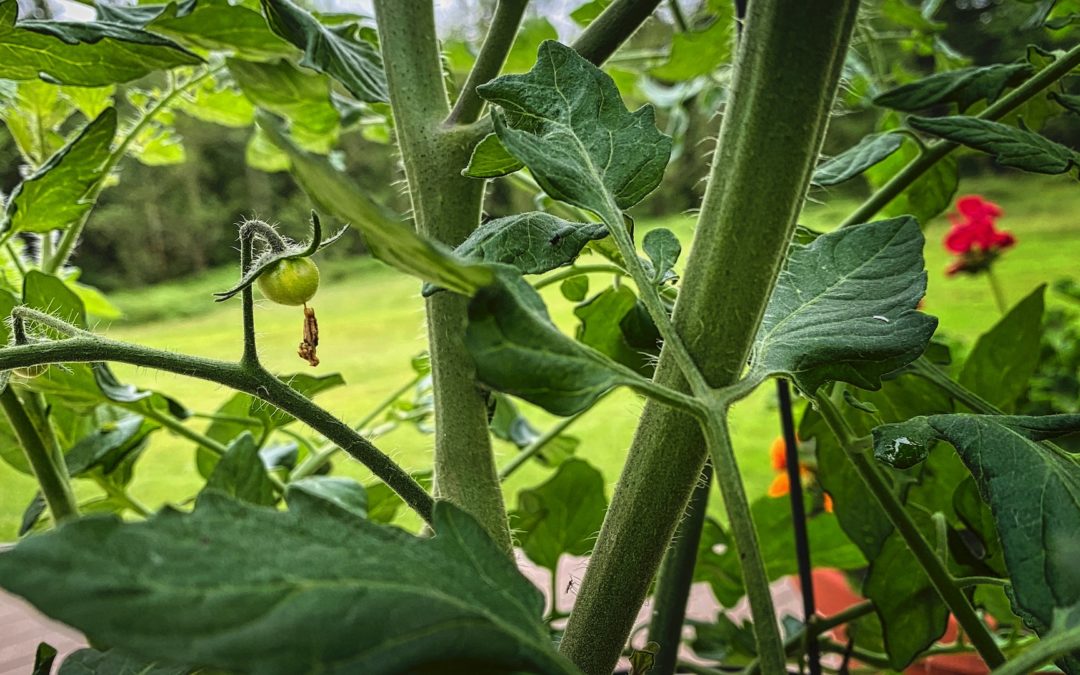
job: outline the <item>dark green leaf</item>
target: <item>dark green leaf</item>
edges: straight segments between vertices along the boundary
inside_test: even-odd
[[[654,282],[659,283],[663,282],[672,271],[682,251],[681,244],[677,237],[669,230],[665,228],[658,228],[648,232],[643,239],[642,248],[653,264],[653,272],[652,277]]]
[[[301,148],[326,155],[337,142],[340,129],[338,112],[332,103],[330,82],[326,77],[299,70],[284,59],[268,63],[257,63],[235,59],[228,59],[229,69],[240,88],[251,102],[263,109],[282,115],[290,121],[289,130],[292,137]]]
[[[170,666],[148,663],[144,660],[130,657],[114,649],[103,652],[88,648],[76,651],[66,657],[61,665],[58,675],[188,675],[197,671],[185,666]]]
[[[938,321],[914,309],[927,288],[922,254],[924,239],[914,218],[906,217],[849,227],[822,236],[807,246],[793,245],[784,271],[771,298],[755,342],[752,369],[756,376],[788,374],[805,393],[812,394],[826,381],[844,381],[866,389],[879,389],[882,377],[912,361],[923,353]]]
[[[1080,95],[1068,95],[1055,92],[1051,92],[1049,96],[1067,110],[1076,115],[1080,115]]]
[[[540,617],[544,603],[540,593],[470,517],[444,501],[434,506],[434,538],[420,538],[361,519],[278,511],[233,502],[218,494],[206,493],[190,515],[167,510],[145,522],[126,524],[112,517],[87,518],[20,543],[13,551],[0,555],[0,586],[26,598],[47,614],[84,632],[92,643],[108,644],[136,656],[238,671],[274,673],[358,673],[387,675],[468,664],[475,670],[493,669],[560,674],[573,672],[572,666],[556,653]]]
[[[624,285],[609,287],[574,309],[574,314],[582,321],[576,332],[577,340],[602,353],[615,361],[641,372],[645,371],[650,359],[643,349],[635,347],[629,341],[623,325],[635,310],[638,301],[633,291]],[[656,341],[652,345],[652,351],[656,352]]]
[[[718,613],[715,623],[693,622],[695,637],[690,645],[696,655],[702,658],[721,662],[727,666],[745,666],[757,656],[757,646],[752,623],[747,620],[737,625],[725,613]]]
[[[368,520],[373,523],[387,524],[393,522],[399,509],[405,504],[400,497],[384,483],[379,482],[365,486],[368,503]],[[432,473],[429,471],[413,472],[412,476],[425,489],[430,490],[432,483]]]
[[[881,624],[885,647],[893,670],[902,670],[945,633],[949,612],[902,536],[894,530],[875,557],[863,585],[863,594],[873,602]],[[927,515],[923,511],[910,510],[923,532],[933,532]]]
[[[517,268],[524,274],[539,274],[573,262],[587,242],[607,236],[607,229],[603,224],[570,222],[544,212],[530,212],[523,214],[490,220],[481,225],[454,251],[466,260],[506,264]]]
[[[886,132],[877,134],[871,134],[861,139],[859,143],[840,154],[818,165],[814,172],[812,180],[814,184],[825,187],[839,184],[857,176],[896,152],[903,145],[904,135],[893,132]]]
[[[285,497],[290,510],[298,512],[301,516],[314,515],[328,508],[341,510],[348,514],[361,518],[367,518],[367,493],[362,485],[351,479],[343,477],[321,476],[312,476],[289,482]]]
[[[1032,172],[1048,174],[1061,174],[1080,164],[1080,153],[1029,130],[973,117],[955,116],[942,118],[910,117],[908,123],[911,127],[972,148],[993,156],[1002,165]]]
[[[1077,580],[1076,565],[1080,550],[1076,532],[1080,530],[1080,469],[1074,459],[1037,442],[1080,431],[1080,415],[1055,415],[1039,417],[955,414],[918,417],[901,424],[889,425],[874,430],[875,456],[886,463],[899,463],[926,458],[930,439],[945,440],[955,448],[977,483],[981,494],[993,513],[1013,588],[1014,610],[1041,634],[1053,628],[1062,629],[1080,625],[1080,584]],[[898,447],[908,452],[895,452]]]
[[[42,641],[38,646],[35,653],[35,658],[31,675],[50,675],[54,661],[57,655],[57,651],[54,647]]]
[[[551,321],[541,297],[513,270],[501,268],[495,284],[481,288],[469,304],[465,342],[476,365],[478,379],[488,386],[538,405],[555,414],[568,416],[586,409],[605,392],[615,386],[632,381],[632,375],[623,372],[601,354],[562,334]]]
[[[327,74],[337,80],[357,99],[367,102],[385,102],[389,101],[385,75],[383,71],[381,57],[376,47],[359,36],[359,27],[352,23],[327,26],[289,0],[260,0],[267,21],[274,32],[300,49],[305,53],[299,65]]]
[[[22,514],[17,536],[21,537],[32,531],[35,526],[47,510],[47,504],[44,497],[41,492],[36,492]]]
[[[425,239],[387,213],[359,189],[351,178],[334,168],[324,159],[310,154],[295,146],[283,133],[280,123],[272,117],[260,114],[256,120],[272,142],[290,157],[294,177],[320,210],[338,217],[360,230],[374,256],[400,270],[452,291],[470,295],[478,288],[491,283],[494,276],[490,268],[484,265],[466,263],[436,243]]]
[[[604,476],[584,460],[571,459],[562,463],[555,475],[538,487],[522,490],[518,495],[518,508],[510,514],[512,527],[517,535],[522,548],[531,561],[550,570],[556,570],[559,558],[563,555],[584,555],[589,553],[602,524],[608,503],[604,493]]]
[[[220,459],[209,478],[204,489],[224,493],[237,500],[263,506],[273,506],[277,501],[275,488],[268,475],[261,459],[253,436],[249,433],[243,433],[230,444],[227,451]]]
[[[493,133],[483,138],[477,145],[472,152],[468,166],[462,172],[464,176],[475,178],[494,178],[514,173],[525,166],[504,148],[497,135]]]
[[[127,415],[114,422],[106,422],[83,438],[68,450],[65,457],[69,475],[79,476],[95,468],[101,468],[105,474],[111,473],[130,453],[139,449],[141,441],[152,431],[157,428],[156,424],[146,421],[141,415]]]
[[[33,232],[43,233],[56,229],[64,229],[82,220],[94,206],[95,190],[103,178],[117,126],[117,114],[115,108],[110,107],[103,112],[37,170],[18,185],[8,199],[0,231]]]
[[[234,419],[214,419],[207,429],[205,435],[209,438],[222,444],[227,445],[244,432],[256,432],[263,436],[266,432],[266,420],[249,416],[254,400],[250,395],[238,392],[233,395],[215,411],[215,415]],[[199,473],[205,478],[209,478],[219,461],[219,456],[199,445],[196,450],[196,462]],[[250,423],[241,422],[244,418],[248,418]]]
[[[653,108],[646,106],[632,113],[627,110],[612,79],[569,47],[549,41],[541,45],[536,66],[527,74],[504,76],[477,88],[480,95],[498,107],[492,112],[496,133],[506,149],[526,165],[546,192],[553,197],[592,211],[606,219],[613,217],[612,208],[625,209],[639,202],[659,184],[670,155],[671,139],[656,130]]]
[[[980,337],[965,362],[959,377],[959,383],[1002,410],[1009,411],[1018,398],[1028,389],[1029,381],[1039,362],[1043,318],[1045,285],[1041,285],[1015,306],[989,331]]]
[[[882,209],[880,215],[890,217],[911,215],[924,226],[935,216],[946,210],[950,205],[959,185],[958,167],[954,157],[948,156],[935,163],[909,186]],[[920,150],[914,141],[905,138],[900,149],[866,171],[866,176],[872,188],[879,189],[920,154]]]
[[[936,73],[924,78],[887,91],[875,98],[873,102],[877,105],[907,112],[912,112],[943,103],[956,102],[961,113],[975,102],[984,100],[992,104],[1007,87],[1019,84],[1034,72],[1034,68],[1028,63],[1014,63],[965,68]]]
[[[200,58],[170,40],[152,33],[118,24],[89,22],[83,23],[59,21],[17,21],[18,9],[16,0],[0,0],[0,52],[4,55],[0,62],[0,78],[23,80],[43,79],[55,83],[90,87],[127,82],[154,72],[202,62]]]

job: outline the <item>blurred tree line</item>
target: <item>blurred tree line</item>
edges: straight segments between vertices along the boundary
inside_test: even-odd
[[[303,237],[309,205],[286,172],[267,173],[248,166],[244,155],[251,131],[198,122],[177,113],[175,128],[182,139],[186,161],[168,166],[145,166],[129,159],[122,165],[123,189],[104,191],[75,258],[84,279],[107,290],[155,283],[235,262],[235,222],[250,215],[281,223],[288,234]],[[667,5],[607,66],[626,97],[639,104],[651,102],[658,107],[658,125],[677,139],[673,165],[660,189],[638,208],[639,215],[671,214],[697,208],[711,150],[717,111],[722,109],[728,73],[726,64],[707,73],[694,73],[695,50],[727,48],[734,36],[713,31],[731,10],[731,0],[680,0],[683,11],[676,16]],[[873,0],[868,5],[856,36],[844,81],[850,90],[880,89],[917,78],[945,62],[950,67],[1008,62],[1024,58],[1029,44],[1055,48],[1038,16],[1041,8],[1054,3],[1013,0],[925,0],[921,5],[907,0]],[[342,136],[334,156],[344,162],[352,175],[379,200],[405,215],[409,207],[400,190],[401,172],[392,145],[384,142],[390,132],[368,133],[354,127]],[[447,70],[450,84],[463,82],[477,42],[463,37],[480,35],[493,10],[494,0],[472,15],[475,25],[457,27],[445,38]],[[876,114],[840,102],[824,152],[833,155],[847,148],[877,123]],[[487,207],[493,216],[528,209],[531,198],[504,179],[491,182]],[[519,62],[508,64],[519,71],[528,69],[540,39],[556,37],[554,30],[535,7],[525,25]],[[0,125],[0,189],[5,195],[19,181],[19,155],[6,131]],[[1064,117],[1051,121],[1048,134],[1075,146],[1080,140],[1080,126]],[[354,236],[348,246],[335,246],[333,256],[362,253],[364,244]],[[689,48],[681,57],[671,48],[673,34],[686,31]],[[961,164],[965,174],[990,168],[984,161],[972,158]],[[583,2],[582,11],[601,8],[603,1]],[[844,190],[866,191],[861,180]]]

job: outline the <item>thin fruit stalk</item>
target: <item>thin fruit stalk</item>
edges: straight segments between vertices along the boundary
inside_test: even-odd
[[[452,247],[462,242],[479,223],[484,182],[461,177],[461,167],[468,165],[470,137],[443,124],[450,111],[442,74],[431,3],[378,0],[375,7],[398,141],[408,183],[414,219],[419,232]],[[463,344],[467,299],[442,291],[427,299],[427,315],[432,367],[436,424],[435,487],[438,496],[459,506],[478,519],[496,542],[509,553],[512,545],[488,430],[486,397],[476,383],[472,361]]]
[[[676,328],[712,387],[730,385],[740,374],[784,258],[823,137],[858,5],[855,0],[815,3],[798,0],[762,0],[752,3],[737,57],[734,81],[674,320]],[[658,404],[647,403],[560,649],[588,673],[611,673],[707,456],[701,433],[692,417]],[[656,376],[658,383],[686,390],[686,384],[668,350],[664,350]],[[725,476],[721,485],[739,477]],[[717,473],[735,469],[717,466]]]

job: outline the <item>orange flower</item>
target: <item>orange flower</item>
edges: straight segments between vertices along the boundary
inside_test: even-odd
[[[773,469],[778,472],[768,489],[767,496],[775,498],[784,496],[790,493],[790,480],[787,472],[786,445],[783,436],[775,438],[770,448],[770,456]],[[813,476],[811,469],[800,462],[799,467],[799,472],[803,482]],[[832,498],[824,492],[824,509],[831,513],[833,509]]]

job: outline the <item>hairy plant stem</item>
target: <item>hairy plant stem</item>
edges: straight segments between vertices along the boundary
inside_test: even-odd
[[[966,596],[948,571],[944,563],[936,554],[868,455],[865,448],[857,441],[851,429],[831,400],[826,396],[817,396],[814,400],[820,414],[837,438],[858,474],[926,573],[939,596],[955,617],[988,667],[996,668],[1005,662],[1005,658],[990,632],[980,619]]]
[[[236,363],[174,353],[121,342],[97,336],[68,326],[68,331],[73,337],[45,343],[10,347],[0,351],[0,370],[55,363],[110,361],[121,362],[215,382],[235,390],[250,394],[277,407],[301,421],[340,447],[371,470],[427,521],[431,520],[433,501],[430,495],[403,469],[366,439],[318,405],[263,368],[249,368]],[[25,307],[16,307],[12,314],[27,320],[51,324],[57,320]]]
[[[873,194],[841,223],[841,227],[863,223],[868,221],[939,161],[960,146],[956,143],[942,140],[931,144],[906,166]],[[1080,45],[1076,45],[1055,61],[1035,74],[1019,86],[975,116],[987,120],[999,120],[1058,81],[1080,64]]]
[[[614,0],[587,28],[572,45],[580,55],[596,65],[603,63],[625,42],[652,13],[660,3],[660,0]]]
[[[473,148],[466,133],[443,124],[450,112],[442,71],[431,1],[376,0],[375,7],[398,144],[406,175],[416,231],[454,248],[478,226],[485,183],[461,176],[461,169],[467,165]],[[435,495],[460,507],[477,519],[497,544],[509,554],[512,548],[509,527],[488,430],[487,394],[476,381],[474,365],[463,341],[468,299],[451,293],[438,293],[426,299],[429,348],[431,355],[435,413]]]
[[[478,119],[485,103],[476,92],[476,87],[497,77],[516,38],[517,30],[529,0],[499,0],[475,62],[461,90],[460,95],[446,121],[450,124],[470,124]]]
[[[688,598],[693,579],[699,544],[706,515],[712,480],[712,467],[707,463],[702,469],[700,477],[659,571],[654,596],[654,607],[649,627],[648,640],[661,646],[654,659],[653,672],[657,675],[672,675],[675,671]]]
[[[992,675],[1026,675],[1035,671],[1045,664],[1080,650],[1080,626],[1075,626],[1070,629],[1051,633],[1042,638],[1030,648],[1020,654],[1014,659],[994,670]]]
[[[78,517],[78,509],[67,472],[63,455],[48,446],[9,382],[0,393],[0,404],[23,451],[40,488],[55,523],[59,523]],[[25,349],[28,347],[13,347],[9,349]]]
[[[759,0],[751,4],[747,27],[736,58],[734,79],[707,190],[683,284],[673,315],[674,328],[711,387],[731,386],[740,375],[790,241],[826,126],[858,3],[846,0],[811,6],[798,0]],[[588,674],[610,674],[704,464],[707,446],[693,417],[649,402],[645,409],[560,648]],[[739,550],[746,556],[744,570],[748,587],[765,574],[754,569],[755,537],[726,433],[714,433],[714,467],[733,523],[738,522]],[[784,659],[775,617],[762,608],[772,606],[767,595],[754,598],[755,623],[766,673],[782,672]],[[654,381],[685,392],[687,386],[669,343],[665,343]]]

